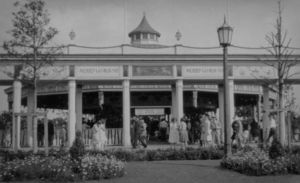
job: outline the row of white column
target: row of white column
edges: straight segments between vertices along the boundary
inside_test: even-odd
[[[79,129],[81,132],[82,126],[82,88],[77,86],[75,79],[70,79],[68,83],[68,109],[69,113],[68,124],[68,145],[71,146],[75,138],[75,134]],[[131,120],[130,111],[130,80],[123,80],[123,146],[131,146],[130,131],[130,118]],[[178,121],[184,116],[183,89],[183,79],[176,80],[175,85],[172,85],[172,117],[176,118]],[[21,105],[21,96],[22,86],[21,81],[15,80],[13,84],[13,110],[14,114],[20,113]],[[20,149],[20,116],[13,115],[13,149]],[[268,87],[263,87],[264,105],[263,125],[264,133],[265,135],[268,127],[269,95]],[[218,88],[219,110],[219,117],[224,130],[224,90],[223,85],[219,85]],[[230,116],[233,122],[234,114],[234,84],[233,79],[229,79],[230,93],[230,112]],[[193,99],[194,97],[193,105],[197,107],[197,92],[193,92]],[[29,145],[32,144],[32,136],[29,135],[28,138]],[[31,124],[29,124],[28,129],[32,129]],[[30,130],[27,134],[31,134]]]

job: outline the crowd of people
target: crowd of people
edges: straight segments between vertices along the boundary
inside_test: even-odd
[[[224,139],[223,128],[215,112],[211,111],[192,117],[185,115],[178,121],[175,117],[168,120],[163,116],[159,117],[160,121],[155,122],[146,116],[132,116],[130,126],[131,143],[133,148],[137,148],[140,144],[146,149],[148,141],[160,141],[164,144],[168,143],[173,148],[179,145],[184,148],[189,144],[198,144],[203,147],[212,146],[218,146],[223,144]],[[276,137],[276,129],[277,127],[274,114],[270,114],[269,117],[268,132],[263,141],[263,134],[262,123],[257,121],[252,117],[242,117],[236,116],[231,125],[232,130],[231,137],[231,145],[237,147],[241,147],[250,142],[271,144],[272,140]],[[91,124],[85,123],[83,125],[83,129],[91,129],[90,137],[88,135],[87,141],[92,138],[91,142],[92,148],[96,150],[104,150],[108,141],[106,125],[106,119],[101,117],[96,116],[95,120]],[[67,127],[65,123],[58,127],[54,127],[52,123],[48,123],[48,129],[49,141],[48,145],[52,145],[54,138],[59,140],[58,144],[63,147],[67,145]],[[38,124],[38,146],[44,146],[44,124],[40,121]],[[9,145],[5,138],[3,141]]]
[[[224,135],[222,126],[219,120],[214,112],[207,112],[200,115],[192,121],[189,117],[185,115],[178,123],[176,118],[172,118],[169,124],[164,118],[160,121],[159,126],[158,135],[162,141],[165,141],[169,136],[168,141],[173,148],[175,144],[182,144],[185,146],[188,144],[198,144],[203,147],[210,146],[217,146],[223,144]],[[261,123],[257,122],[253,117],[244,117],[236,116],[232,122],[232,126],[231,145],[237,147],[242,147],[246,144],[250,142],[259,143],[263,143],[263,132]],[[276,136],[276,124],[274,115],[270,113],[269,117],[269,121],[270,125],[267,138],[266,137],[265,142],[269,145]]]
[[[178,123],[176,118],[172,118],[169,127],[168,125],[169,130],[167,130],[169,137],[168,141],[172,146],[173,147],[177,144],[181,144],[184,148],[189,144],[193,144],[197,143],[201,146],[204,146],[217,145],[221,144],[221,125],[214,114],[215,113],[206,113],[204,114],[199,116],[196,121],[191,121],[190,117],[184,116]]]
[[[218,146],[222,144],[224,137],[221,123],[216,116],[214,112],[207,112],[200,115],[193,121],[186,115],[178,121],[173,117],[169,122],[163,116],[158,124],[158,130],[155,131],[155,135],[161,142],[167,142],[174,148],[179,145],[183,148],[186,148],[188,144],[198,144],[203,147],[212,146]],[[232,123],[232,128],[231,145],[237,147],[242,147],[251,141],[257,143],[262,142],[262,126],[252,117],[236,117]],[[146,148],[149,138],[148,126],[142,116],[135,116],[131,118],[130,129],[131,143],[133,148],[137,148],[140,145]],[[93,135],[92,144],[94,149],[102,151],[107,143],[106,128],[105,127],[106,119],[99,119],[93,126]],[[275,138],[276,130],[276,123],[273,115],[270,115],[270,126],[268,138],[265,140],[268,142]]]

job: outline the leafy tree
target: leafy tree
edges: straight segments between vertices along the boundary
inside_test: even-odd
[[[50,20],[48,11],[45,8],[46,3],[42,0],[23,0],[15,3],[14,6],[18,9],[12,13],[13,17],[12,20],[13,28],[9,32],[11,39],[4,42],[3,47],[7,52],[10,57],[16,58],[19,60],[20,68],[17,74],[23,85],[31,90],[33,92],[28,92],[33,95],[33,107],[32,111],[27,111],[32,114],[36,113],[37,103],[37,94],[38,82],[41,77],[47,75],[47,71],[46,67],[51,66],[56,57],[61,51],[61,47],[49,47],[53,39],[58,33],[58,29],[49,26]],[[36,119],[34,116],[33,125],[33,143],[34,151],[37,152],[37,124]]]

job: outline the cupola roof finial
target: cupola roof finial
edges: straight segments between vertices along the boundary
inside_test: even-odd
[[[146,14],[144,11],[143,14],[144,15],[140,23],[136,29],[135,29],[129,33],[129,37],[130,37],[134,34],[144,33],[155,34],[159,37],[160,37],[160,33],[153,29],[148,22],[147,17],[146,19]]]

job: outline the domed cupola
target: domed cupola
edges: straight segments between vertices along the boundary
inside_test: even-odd
[[[160,33],[153,29],[148,22],[146,18],[145,13],[141,22],[136,29],[135,29],[129,33],[129,37],[131,38],[131,44],[157,44],[158,42],[158,38],[160,37]]]

